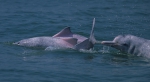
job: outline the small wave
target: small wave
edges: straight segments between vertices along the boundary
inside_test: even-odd
[[[44,50],[49,51],[63,50],[66,50],[66,48],[56,47],[48,46],[50,47],[48,47]]]
[[[88,53],[97,53],[99,52],[93,49],[88,50],[82,49],[80,49],[79,52]]]
[[[50,47],[52,46],[48,47],[44,50],[49,51],[67,51],[65,50],[69,51],[67,50],[71,51],[74,50],[72,51],[76,51],[77,50],[67,48],[55,47]],[[79,52],[86,53],[99,53],[99,51],[92,49],[89,50],[81,49],[80,48]]]

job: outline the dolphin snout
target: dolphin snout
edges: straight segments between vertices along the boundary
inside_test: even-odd
[[[102,41],[101,44],[109,46],[110,46],[117,44],[113,41]]]
[[[21,43],[17,42],[12,43],[15,45],[19,45]]]

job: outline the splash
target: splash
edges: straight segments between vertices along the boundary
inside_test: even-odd
[[[104,53],[110,53],[110,51],[109,47],[105,46],[103,46],[102,50],[99,50],[99,52]]]
[[[80,49],[79,52],[86,53],[97,53],[99,52],[93,49],[86,50],[84,49]]]
[[[66,48],[58,47],[54,46],[56,47],[52,46],[47,47],[45,50],[48,51],[55,51],[58,50],[56,51],[61,50],[66,50]]]

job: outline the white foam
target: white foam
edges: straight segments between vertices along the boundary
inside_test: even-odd
[[[104,53],[110,53],[109,47],[105,46],[103,46],[102,50],[99,50],[99,52]]]

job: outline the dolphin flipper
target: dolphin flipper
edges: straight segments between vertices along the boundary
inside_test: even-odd
[[[93,22],[91,33],[89,39],[90,43],[91,41],[93,45],[94,44],[96,43],[96,40],[94,36],[94,27],[95,23],[95,19],[94,17]]]
[[[72,37],[73,35],[73,34],[70,29],[70,27],[67,27],[63,29],[59,32],[53,36],[51,37]]]
[[[89,41],[89,39],[87,39],[82,42],[76,45],[75,45],[74,49],[78,50],[83,49],[85,49],[90,50],[88,49],[93,48],[94,44],[93,46],[92,42]]]
[[[96,41],[94,35],[94,27],[95,23],[95,19],[94,17],[93,22],[91,33],[89,38],[80,43],[76,45],[75,46],[74,48],[78,50],[81,49],[88,49],[93,48]]]

